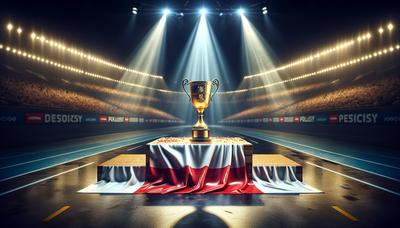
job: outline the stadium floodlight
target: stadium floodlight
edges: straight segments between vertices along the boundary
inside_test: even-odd
[[[19,34],[23,33],[22,32],[22,28],[20,27],[18,27],[17,32]]]
[[[138,12],[138,8],[136,7],[132,7],[132,12],[135,16]]]
[[[199,12],[202,16],[206,15],[208,12],[208,10],[207,9],[203,7],[203,8],[200,9]]]
[[[379,33],[382,34],[384,30],[381,26],[378,30]]]
[[[168,8],[164,8],[162,11],[163,15],[169,15],[171,12],[172,11]]]
[[[243,8],[239,8],[237,11],[238,14],[242,16],[243,14],[244,16],[245,10]]]
[[[8,23],[6,27],[8,31],[11,31],[13,29],[13,25],[10,23]]]
[[[391,31],[394,27],[392,23],[389,23],[387,26],[388,30]]]
[[[182,12],[178,13],[175,14],[178,19],[182,19],[184,17],[184,13]]]
[[[265,15],[268,13],[267,7],[263,7],[262,10],[262,14]]]

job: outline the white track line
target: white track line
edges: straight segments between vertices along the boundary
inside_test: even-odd
[[[236,134],[233,136],[236,136],[244,140],[247,140],[256,144],[257,144],[259,143],[254,140],[247,138],[250,137],[250,136],[240,134]]]
[[[138,148],[143,146],[144,145],[140,145],[126,150],[127,151],[131,151]]]
[[[258,142],[254,140],[247,138],[244,139],[247,140],[256,144],[258,144]]]
[[[266,136],[273,139],[278,140],[285,142],[291,143],[297,145],[312,149],[317,150],[328,153],[333,154],[339,156],[350,158],[356,160],[358,160],[386,167],[396,169],[400,169],[400,167],[390,165],[383,163],[373,161],[356,157],[339,153],[334,152],[329,150],[324,149],[311,146],[295,142],[287,140],[274,136]]]
[[[46,157],[36,159],[24,162],[14,164],[6,166],[0,167],[0,171],[2,169],[6,169],[14,167],[23,165],[40,161],[49,159],[63,156],[77,153],[81,152],[88,151],[99,148],[127,142],[134,140],[143,140],[141,139],[145,137],[143,136],[139,136],[136,138],[132,138],[126,139],[119,141],[115,141],[111,143],[99,145],[81,149],[76,150],[64,153],[54,155]]]
[[[370,186],[381,190],[387,192],[391,193],[395,195],[400,196],[400,193],[383,187],[367,182],[351,176],[329,169],[315,164],[307,161],[306,163],[308,164],[322,169],[336,174],[353,180]]]
[[[15,178],[28,174],[46,169],[50,168],[67,163],[78,160],[96,155],[113,150],[121,148],[127,146],[125,145],[121,145],[123,146],[114,147],[110,149],[106,149],[101,151],[99,151],[93,154],[81,156],[70,160],[55,164],[41,168],[30,171],[13,176],[2,179],[0,179],[0,182],[6,181],[11,179]],[[152,137],[149,139],[139,139],[142,140],[141,142],[148,141],[157,137]],[[140,142],[136,142],[139,143],[141,143]]]
[[[57,174],[41,179],[33,182],[16,188],[0,193],[0,196],[4,196],[5,195],[16,191],[30,186],[34,185],[38,183],[40,183],[58,176],[71,172],[91,165],[95,163],[94,162],[90,162],[90,163],[74,168]]]

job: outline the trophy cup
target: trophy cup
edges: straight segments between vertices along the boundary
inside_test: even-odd
[[[217,91],[219,87],[219,82],[216,78],[212,81],[190,81],[187,79],[182,80],[182,86],[192,103],[192,104],[197,111],[198,115],[198,119],[192,128],[192,141],[200,142],[209,141],[210,139],[210,135],[209,130],[207,125],[204,121],[204,111],[208,106],[213,97]],[[184,86],[189,85],[190,89],[190,96],[185,87]],[[216,89],[213,94],[212,92],[214,85]]]

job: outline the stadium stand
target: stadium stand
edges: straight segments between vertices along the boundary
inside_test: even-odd
[[[136,94],[135,91],[126,91],[118,90],[104,83],[93,82],[88,82],[67,74],[51,75],[52,73],[44,75],[30,69],[18,70],[7,65],[2,71],[0,79],[0,105],[8,108],[17,107],[53,110],[59,110],[72,111],[82,113],[91,113],[121,116],[133,116],[140,115],[154,118],[173,119],[177,119],[174,116],[161,110],[157,109],[155,105],[146,107],[140,104],[145,104],[149,102],[159,102],[159,99],[154,96]]]
[[[297,87],[293,87],[287,90],[269,94],[252,97],[247,98],[250,102],[258,101],[258,103],[251,103],[253,107],[234,114],[226,118],[227,120],[268,116],[277,116],[294,115],[312,113],[325,112],[350,109],[352,110],[366,108],[382,108],[387,107],[400,106],[400,92],[398,89],[400,85],[400,77],[396,75],[381,77],[371,77],[366,79],[356,80],[338,85],[331,85],[335,83],[317,83],[309,85]]]

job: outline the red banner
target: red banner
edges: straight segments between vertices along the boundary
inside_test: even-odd
[[[339,121],[338,114],[333,114],[329,115],[329,123],[338,123]]]
[[[42,113],[26,113],[25,118],[25,122],[29,124],[44,123],[44,114]]]
[[[108,116],[102,115],[99,117],[99,122],[102,123],[107,123],[108,121]]]

